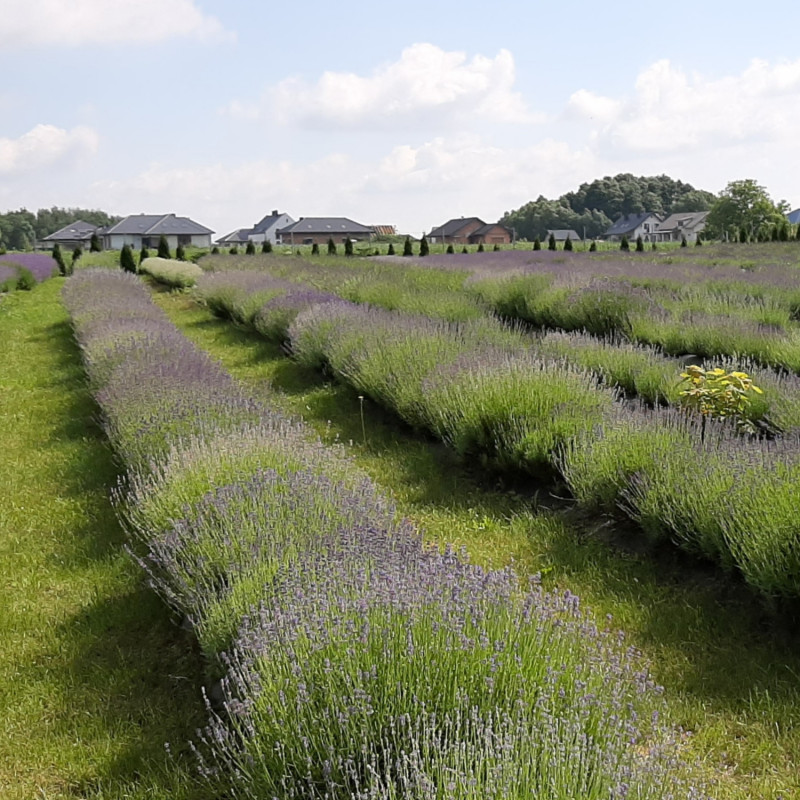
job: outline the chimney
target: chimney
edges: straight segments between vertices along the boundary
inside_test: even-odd
[[[272,211],[272,216],[278,216],[279,214],[278,210],[276,209]]]

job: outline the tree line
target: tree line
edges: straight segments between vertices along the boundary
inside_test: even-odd
[[[717,199],[713,193],[697,189],[690,184],[665,176],[637,177],[628,172],[582,184],[578,189],[553,200],[541,196],[517,209],[505,213],[499,224],[515,229],[518,238],[532,240],[537,237],[545,240],[548,230],[573,229],[582,237],[593,238],[601,236],[620,216],[648,211],[664,216],[678,212],[707,211]]]
[[[32,248],[45,237],[78,220],[99,226],[105,226],[118,222],[122,217],[110,215],[103,211],[77,208],[65,208],[53,207],[48,209],[40,209],[34,213],[24,208],[0,214],[0,246],[8,250],[27,250]]]

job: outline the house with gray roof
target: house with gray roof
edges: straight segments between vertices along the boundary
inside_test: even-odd
[[[103,244],[105,249],[121,250],[126,243],[133,249],[141,249],[142,246],[153,249],[157,247],[161,236],[165,236],[171,251],[179,245],[205,248],[211,246],[212,230],[186,217],[179,217],[174,214],[156,215],[139,214],[129,216],[104,230],[103,235]]]
[[[276,231],[279,245],[326,244],[330,238],[337,244],[345,243],[349,239],[353,241],[370,241],[374,233],[372,228],[343,217],[302,217],[298,220]]]
[[[669,215],[656,229],[657,241],[672,242],[680,242],[685,238],[687,242],[695,242],[705,228],[708,211],[699,212],[681,212]]]
[[[800,224],[800,207],[786,215],[789,223],[794,224]]]
[[[551,234],[557,243],[563,243],[568,239],[572,242],[581,242],[581,236],[575,231],[571,229],[553,229],[551,230],[547,230],[546,239],[550,239]]]
[[[88,249],[91,243],[92,236],[101,232],[100,227],[80,220],[78,220],[41,239],[39,244],[46,249],[53,249],[56,243],[63,248],[73,249],[78,246],[84,249]]]
[[[244,228],[235,230],[216,240],[217,245],[230,246],[238,246],[242,245],[246,246],[249,241],[249,237],[252,232],[253,228]]]
[[[604,237],[607,241],[621,241],[624,235],[630,241],[636,240],[640,235],[643,241],[651,242],[657,240],[656,231],[661,222],[661,218],[657,214],[650,212],[642,212],[644,213],[624,215],[619,219],[605,232]]]
[[[291,216],[285,213],[281,213],[277,210],[273,210],[270,214],[266,216],[254,226],[249,235],[249,239],[255,243],[262,243],[269,240],[272,244],[278,243],[278,231],[289,226],[295,222]]]

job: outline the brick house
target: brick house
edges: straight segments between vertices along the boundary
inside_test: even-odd
[[[485,223],[479,218],[473,217],[456,219],[452,219],[443,225],[432,229],[427,238],[430,243],[435,244],[509,244],[512,240],[512,233],[509,229],[496,223]]]
[[[347,218],[337,217],[307,217],[277,230],[278,243],[285,245],[308,245],[313,244],[324,245],[331,239],[337,244],[342,244],[349,239],[353,241],[370,241],[374,233],[373,228],[355,222]]]

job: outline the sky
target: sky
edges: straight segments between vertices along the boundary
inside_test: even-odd
[[[100,209],[113,214],[170,213],[190,217],[221,235],[254,224],[274,209],[297,217],[344,216],[364,224],[395,225],[400,232],[418,236],[453,217],[478,216],[488,223],[542,195],[554,198],[606,174],[666,175],[716,193],[735,180],[753,177],[776,200],[800,206],[800,3],[779,0],[761,8],[711,0],[653,5],[628,2],[563,4],[408,0],[395,5],[347,0],[293,4],[214,0],[4,0],[0,24],[0,211],[58,206]]]

